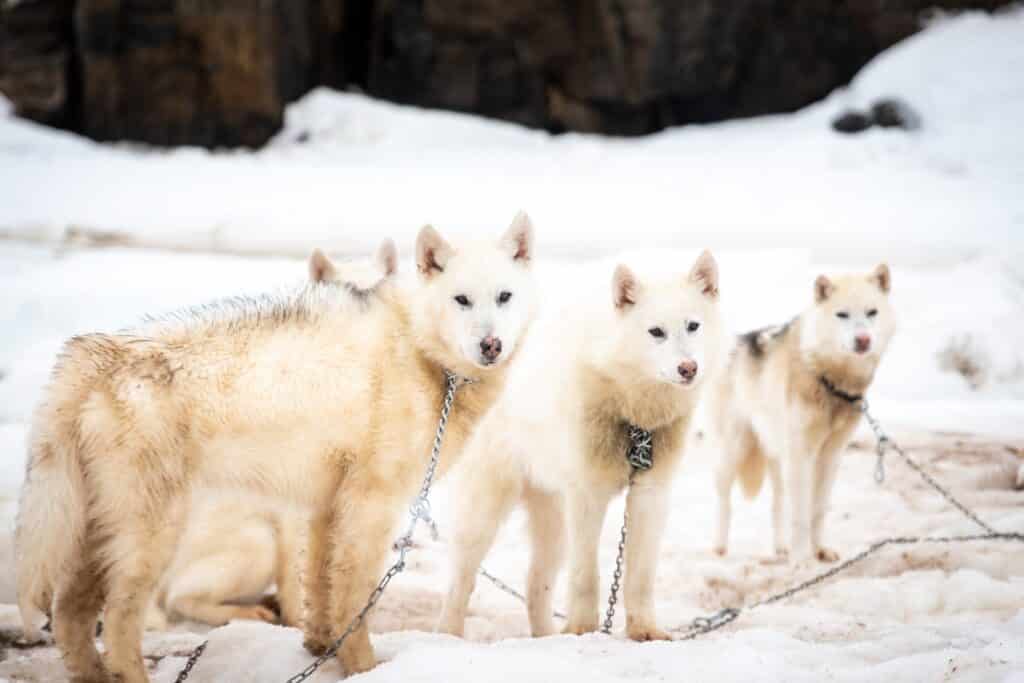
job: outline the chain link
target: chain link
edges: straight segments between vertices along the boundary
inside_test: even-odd
[[[741,613],[767,605],[779,602],[822,583],[889,546],[933,543],[946,544],[985,541],[1000,541],[1024,543],[1024,533],[1014,532],[998,532],[962,503],[947,489],[926,472],[923,467],[908,455],[899,444],[886,434],[879,422],[869,411],[867,401],[862,397],[850,397],[833,394],[858,406],[875,435],[877,456],[875,478],[880,484],[884,479],[883,457],[889,449],[893,450],[932,488],[940,494],[957,510],[982,529],[986,533],[954,536],[905,536],[884,538],[873,543],[857,554],[804,581],[778,593],[739,608],[725,608],[709,616],[696,618],[675,640],[691,640],[706,633],[720,629],[738,618]]]
[[[378,602],[391,580],[404,570],[407,553],[412,546],[412,538],[418,522],[425,521],[437,533],[430,514],[429,494],[439,461],[443,439],[456,391],[463,384],[471,383],[473,379],[461,378],[446,370],[445,375],[446,390],[430,457],[419,492],[410,506],[410,521],[406,531],[394,544],[399,557],[385,573],[369,597],[365,606],[352,620],[342,634],[319,656],[307,667],[288,679],[285,683],[299,683],[311,677],[321,666],[335,655],[349,636],[363,625],[369,612]],[[204,642],[192,652],[185,666],[178,675],[175,683],[183,683],[208,644]]]
[[[638,472],[650,469],[653,465],[653,433],[633,425],[627,425],[627,431],[630,442],[626,455],[626,459],[630,467],[626,490],[626,504],[624,508],[623,519],[612,581],[609,592],[608,605],[604,621],[601,630],[606,635],[611,633],[620,584],[623,574],[624,557],[628,532],[628,498]]]
[[[185,665],[178,674],[175,683],[183,683],[188,677],[199,658],[201,657],[207,646],[209,641],[203,641],[189,655]]]

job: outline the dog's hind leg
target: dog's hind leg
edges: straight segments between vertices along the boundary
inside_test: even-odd
[[[92,550],[92,540],[87,533],[83,547],[72,558],[72,564],[61,577],[57,586],[53,614],[53,634],[74,683],[103,683],[109,679],[95,644],[96,627],[104,596],[103,579]]]
[[[736,476],[736,468],[732,460],[724,460],[716,466],[714,473],[714,480],[717,502],[717,521],[714,534],[713,549],[714,553],[720,556],[726,555],[728,548],[731,519],[731,497],[732,489]]]
[[[264,621],[274,623],[278,620],[272,610],[260,604],[235,604],[231,601],[259,597],[269,585],[272,577],[272,555],[268,555],[264,547],[230,547],[219,553],[213,554],[191,563],[173,579],[168,589],[167,605],[170,610],[186,618],[218,627],[236,619]]]
[[[100,553],[106,567],[107,588],[103,635],[107,668],[121,683],[147,683],[148,677],[141,650],[145,616],[153,593],[173,557],[181,531],[184,508],[175,489],[173,474],[162,466],[167,462],[156,457],[130,456],[123,453],[110,453],[101,460],[94,460],[94,481],[100,484],[95,493],[96,508],[100,513],[100,524],[107,539]],[[133,496],[123,495],[126,478],[139,493]]]
[[[522,483],[519,477],[509,476],[499,468],[473,468],[474,462],[467,462],[467,466],[456,485],[456,506],[453,512],[453,540],[450,567],[449,590],[443,604],[438,626],[439,631],[462,637],[469,600],[475,586],[476,576],[482,561],[490,548],[499,529],[512,507],[520,499]]]
[[[532,543],[531,563],[527,583],[527,604],[532,636],[539,637],[550,635],[555,632],[553,620],[553,591],[557,574],[564,561],[566,542],[563,502],[560,494],[527,487],[524,497],[529,517],[529,530]]]
[[[771,512],[772,516],[774,552],[777,558],[782,559],[788,555],[788,545],[784,523],[784,508],[785,492],[780,463],[777,459],[767,459],[767,469],[772,490]]]

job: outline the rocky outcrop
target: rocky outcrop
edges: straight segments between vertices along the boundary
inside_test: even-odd
[[[159,144],[260,145],[281,126],[284,104],[314,85],[359,86],[370,94],[406,103],[472,112],[549,129],[641,135],[672,125],[791,110],[813,102],[845,82],[873,55],[918,30],[921,12],[933,6],[996,8],[1002,0],[757,0],[730,2],[711,0],[39,0],[0,1],[0,88],[25,116],[80,131],[98,139],[133,139]]]

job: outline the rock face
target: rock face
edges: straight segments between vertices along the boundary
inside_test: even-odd
[[[636,0],[19,0],[0,0],[0,87],[22,115],[104,139],[133,139],[157,144],[260,145],[281,126],[284,104],[314,85],[359,86],[371,94],[401,102],[477,113],[549,129],[642,135],[672,125],[791,110],[814,101],[845,82],[872,56],[918,29],[921,12],[929,7],[994,9],[1004,0]]]

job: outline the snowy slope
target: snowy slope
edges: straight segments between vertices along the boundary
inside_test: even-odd
[[[452,113],[423,111],[317,89],[288,110],[286,128],[268,148],[257,152],[209,152],[197,149],[147,150],[131,145],[102,145],[11,118],[0,119],[0,230],[7,234],[59,241],[68,229],[117,233],[150,245],[304,253],[312,242],[343,252],[367,252],[384,233],[407,245],[424,220],[463,234],[488,229],[523,206],[535,216],[549,251],[574,255],[634,245],[813,247],[819,258],[850,260],[893,250],[916,261],[946,260],[980,248],[1019,251],[1024,215],[1021,121],[1024,117],[1024,9],[992,17],[976,13],[941,22],[883,54],[866,67],[849,88],[797,114],[674,129],[638,141],[577,135],[553,136],[515,126]],[[866,106],[876,95],[901,95],[920,111],[925,126],[916,134],[877,129],[855,137],[833,133],[827,123],[846,105]]]

